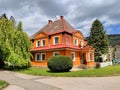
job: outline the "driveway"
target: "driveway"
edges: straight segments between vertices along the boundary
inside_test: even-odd
[[[3,90],[62,90],[60,89],[65,90],[120,90],[120,76],[106,77],[52,77],[36,76],[23,74],[7,71],[0,71],[0,78],[1,80],[5,80],[9,82],[10,84],[11,85],[7,88]]]

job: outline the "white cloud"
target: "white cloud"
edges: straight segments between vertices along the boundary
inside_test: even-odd
[[[0,14],[6,13],[8,17],[13,16],[14,16],[18,24],[18,21],[22,21],[23,23],[23,27],[24,29],[28,34],[30,36],[41,28],[45,25],[47,24],[47,20],[50,19],[56,19],[56,15],[60,15],[58,16],[64,15],[66,20],[71,24],[77,29],[79,29],[83,32],[84,36],[88,36],[91,26],[92,22],[97,18],[98,19],[102,22],[105,22],[102,24],[106,27],[105,28],[110,26],[111,25],[115,25],[120,23],[120,9],[119,11],[120,5],[119,6],[120,0],[81,0],[62,0],[58,1],[54,0],[16,0],[0,0],[0,7],[1,9]],[[111,29],[113,28],[107,28],[107,33],[109,33],[114,30]]]

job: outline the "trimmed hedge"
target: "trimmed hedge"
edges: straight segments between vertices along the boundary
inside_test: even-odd
[[[54,72],[68,72],[71,68],[72,70],[73,64],[73,62],[71,58],[67,56],[63,56],[57,55],[59,56],[53,56],[50,58],[49,59],[47,64],[49,69]]]

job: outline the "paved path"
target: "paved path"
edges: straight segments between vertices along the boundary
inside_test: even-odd
[[[37,78],[41,79],[45,77],[39,77],[30,75],[22,74],[17,73],[8,71],[0,71],[0,79],[3,80],[7,81],[7,82],[11,85],[7,88],[3,90],[60,90],[60,89],[50,85],[45,84],[41,82],[40,82],[33,81],[37,79]]]
[[[3,90],[62,90],[60,89],[65,90],[120,90],[120,76],[106,77],[52,77],[36,76],[23,74],[7,71],[0,71],[0,78],[1,80],[5,80],[9,82],[10,83],[10,87],[9,85],[6,89]]]
[[[45,83],[50,85],[54,85],[55,86],[63,89],[64,90],[120,90],[120,76],[117,76],[113,77],[89,77],[85,78],[75,77],[70,78],[72,77],[58,77],[54,78],[54,77],[52,78],[48,78],[40,80],[42,79],[40,79],[36,80],[36,81]]]

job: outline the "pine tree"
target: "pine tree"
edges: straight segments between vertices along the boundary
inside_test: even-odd
[[[100,58],[102,54],[106,54],[108,51],[108,38],[105,31],[104,30],[102,23],[98,20],[97,19],[93,22],[92,26],[89,39],[88,40],[88,44],[93,46],[94,49],[95,47],[95,59],[96,61],[100,61]]]

